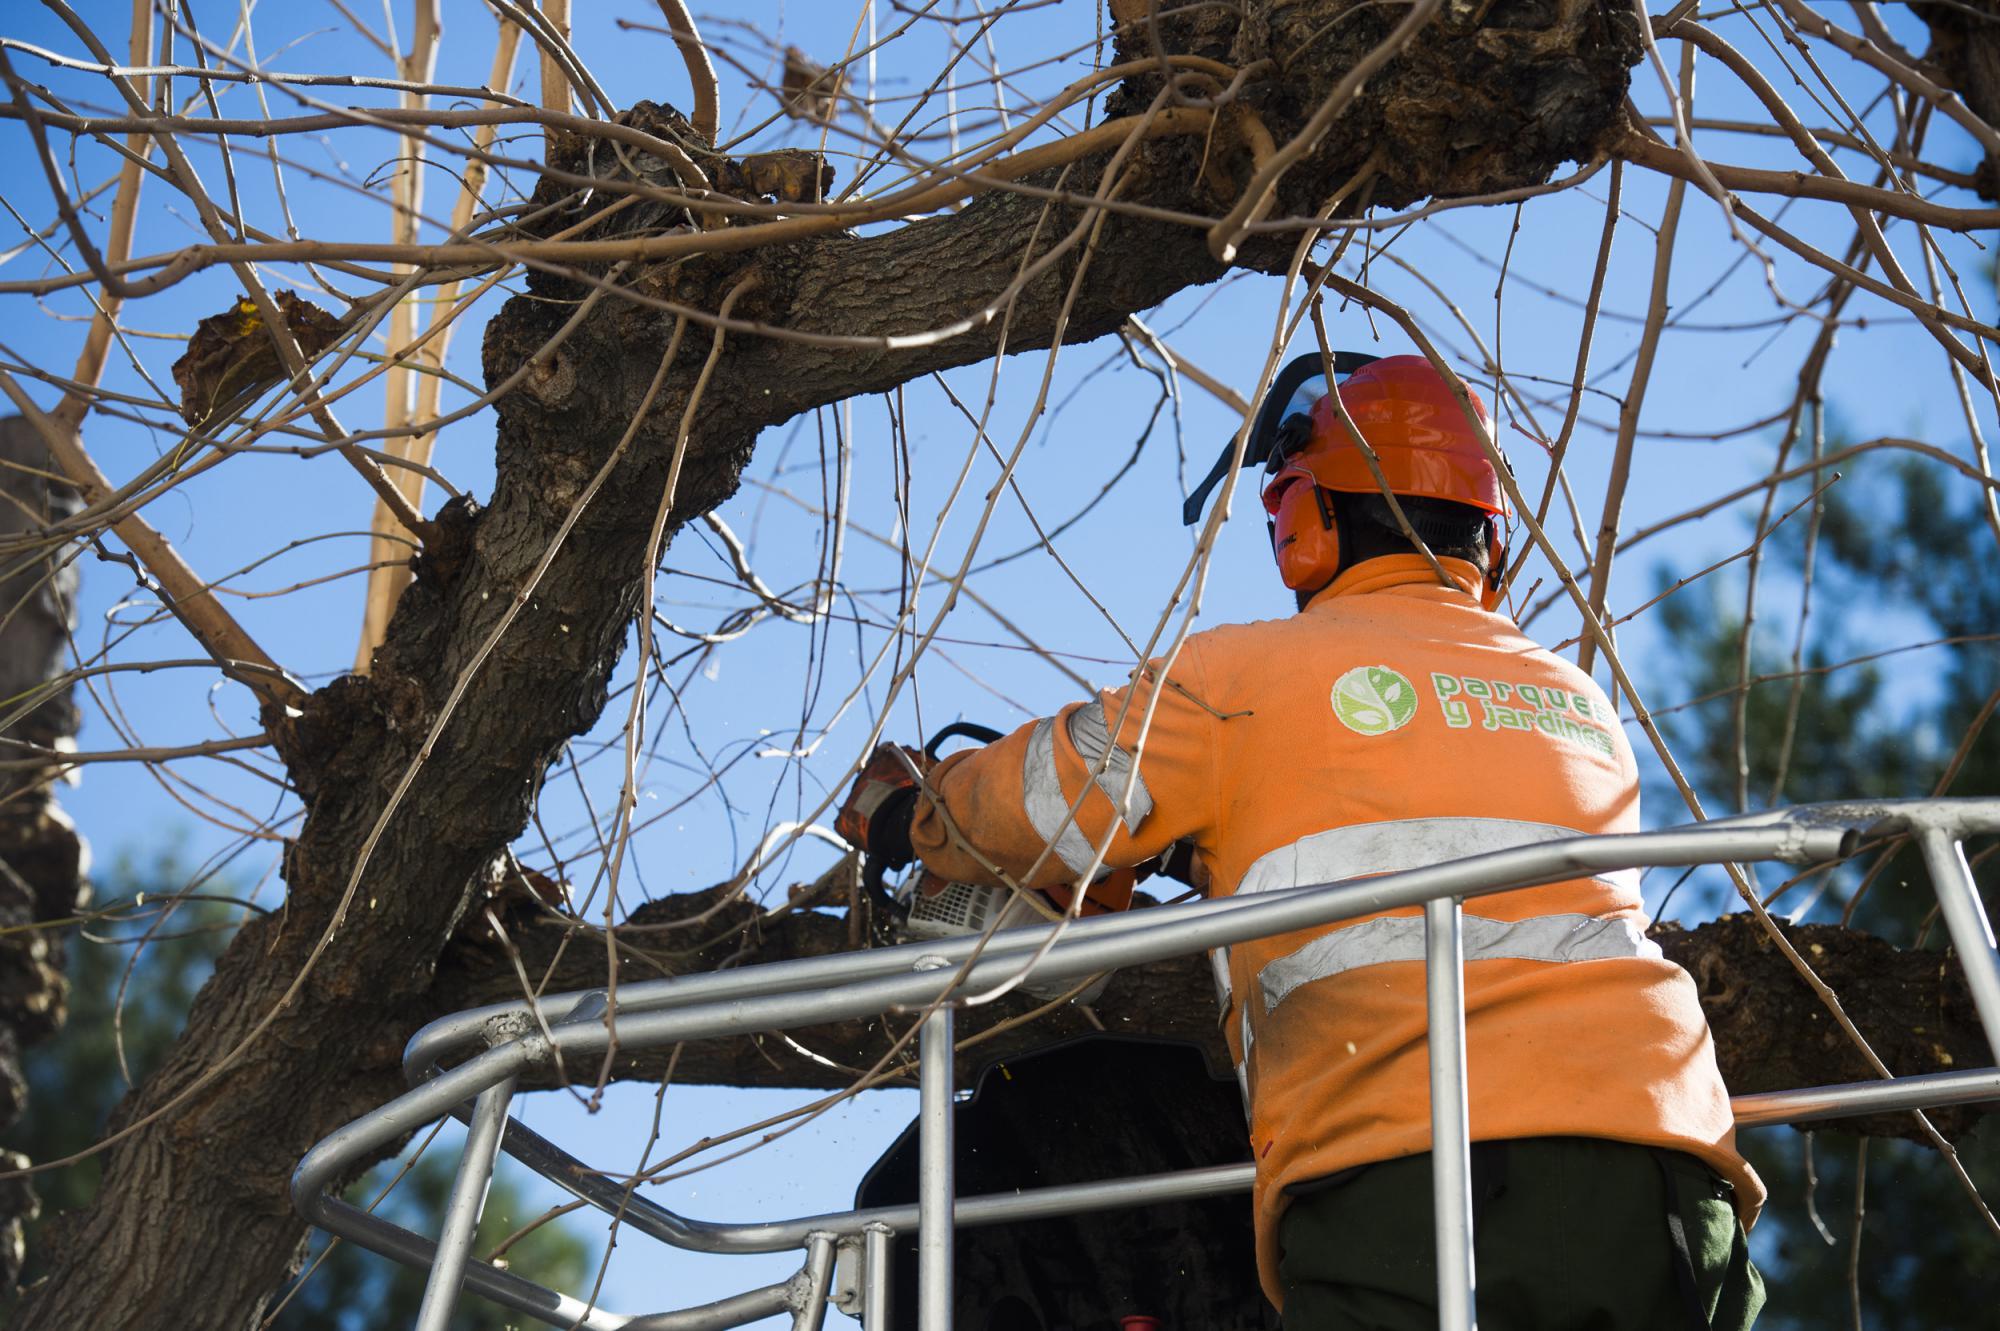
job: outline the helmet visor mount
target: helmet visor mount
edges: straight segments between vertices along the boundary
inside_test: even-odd
[[[1314,350],[1295,358],[1280,369],[1254,416],[1241,465],[1260,468],[1273,475],[1310,441],[1312,405],[1332,390],[1325,373],[1325,358]],[[1184,525],[1196,524],[1210,494],[1226,476],[1235,450],[1233,437],[1224,447],[1212,468],[1183,504]],[[1379,358],[1354,351],[1333,353],[1333,373],[1344,377]]]
[[[1301,382],[1272,418],[1277,424],[1270,434],[1268,449],[1263,465],[1267,477],[1274,476],[1310,444],[1312,433],[1312,411],[1317,402],[1330,391],[1326,377],[1322,374],[1315,374]]]

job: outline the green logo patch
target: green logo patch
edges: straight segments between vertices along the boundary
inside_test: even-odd
[[[1332,693],[1332,705],[1337,718],[1352,731],[1365,736],[1381,735],[1398,729],[1409,722],[1417,711],[1417,696],[1411,681],[1399,672],[1385,666],[1362,666],[1348,671],[1335,682]]]

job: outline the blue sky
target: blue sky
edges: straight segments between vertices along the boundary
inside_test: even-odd
[[[862,532],[928,541],[974,436],[942,385],[923,380],[899,395],[909,458],[907,517],[892,501],[901,467],[888,402],[870,399],[766,432],[739,494],[721,509],[764,581],[781,590],[810,582],[824,559],[828,525],[798,504],[820,504],[847,440],[853,501],[842,572],[860,619],[815,630],[774,620],[669,670],[681,707],[662,694],[648,711],[664,738],[639,771],[639,832],[620,891],[620,907],[727,879],[771,828],[809,813],[858,754],[882,698],[880,679],[844,714],[839,709],[894,605],[897,559]],[[949,372],[942,381],[973,412],[994,392],[990,438],[1002,453],[1027,436],[1016,481],[1037,519],[1053,528],[1130,470],[1048,554],[1037,550],[977,575],[968,585],[1079,675],[1115,683],[1158,619],[1193,545],[1177,520],[1183,477],[1200,475],[1237,423],[1229,409],[1191,384],[1153,420],[1160,384],[1110,339],[1061,351],[1041,415],[1033,409],[1046,358],[1032,354]],[[1368,280],[1410,308],[1478,384],[1472,338],[1428,285],[1446,293],[1532,399],[1545,430],[1560,421],[1605,201],[1603,175],[1577,190],[1513,208],[1461,209],[1377,242]],[[1663,344],[1642,426],[1687,435],[1740,426],[1784,405],[1812,326],[1772,320],[1820,285],[1801,263],[1775,255],[1768,286],[1710,201],[1690,189],[1670,289],[1678,328]],[[259,594],[350,570],[363,561],[371,494],[336,458],[238,456],[148,508],[148,515],[208,577],[284,552],[231,585]],[[188,784],[130,765],[94,765],[64,800],[104,860],[181,836],[200,855],[232,853],[241,830],[292,811],[267,759],[187,764]],[[835,1208],[913,1110],[910,1094],[876,1091],[803,1133],[656,1191],[663,1204],[709,1218],[748,1218]],[[1835,411],[1854,438],[1898,432],[1965,453],[1963,424],[1931,339],[1893,308],[1857,296],[1825,377]],[[976,606],[959,607],[886,729],[904,739],[963,716],[1006,728],[1072,700],[1078,687]],[[1638,340],[1665,182],[1630,170],[1570,477],[1594,529],[1618,403]],[[111,676],[87,703],[82,748],[119,747],[114,715],[144,744],[180,744],[257,729],[249,699],[208,669]],[[288,203],[305,232],[386,240],[385,135],[286,138]],[[1180,353],[1243,393],[1252,389],[1271,333],[1276,280],[1247,274],[1178,296],[1144,318]],[[359,624],[361,579],[339,576],[283,594],[233,598],[229,606],[275,658],[315,683],[349,667]],[[1777,442],[1763,429],[1716,442],[1648,437],[1635,455],[1627,531],[1756,477]],[[614,101],[688,102],[686,77],[665,36],[617,23],[658,24],[652,4],[584,5],[574,43]],[[699,1302],[783,1273],[792,1260],[690,1259],[633,1239],[616,1248],[604,1302],[629,1312]],[[738,3],[699,22],[736,62],[768,77],[771,51],[791,44],[828,63],[848,47],[862,4]],[[550,783],[539,820],[581,884],[595,871],[590,825],[618,794],[616,739],[626,711],[629,661],[603,723],[577,746],[584,779]],[[1199,624],[1281,615],[1290,610],[1247,489],[1215,554]],[[257,55],[280,69],[388,74],[387,61],[321,3],[258,11]],[[559,1093],[529,1098],[520,1112],[539,1129],[591,1147],[592,1163],[615,1169],[637,1156],[653,1106],[649,1087],[625,1087],[595,1116]],[[682,626],[711,629],[745,600],[714,537],[689,528],[668,551],[655,609]],[[995,30],[1003,65],[1061,57],[1021,76],[1022,90],[1052,91],[1088,65],[1092,7],[1073,4],[1028,11]],[[67,374],[88,308],[79,292],[45,300],[0,296],[0,359]],[[141,364],[158,381],[179,349],[166,342],[236,297],[234,278],[213,269],[127,310]],[[1619,562],[1612,604],[1631,607],[1651,592],[1656,566],[1693,571],[1743,543],[1751,508],[1677,530]],[[668,1096],[666,1143],[683,1143],[809,1097],[676,1086]],[[79,641],[89,650],[147,614],[147,597],[120,564],[87,559]],[[480,6],[452,0],[438,81],[476,86],[486,78],[493,24]],[[116,481],[176,444],[173,433],[102,415],[86,426],[86,445]],[[492,487],[492,414],[483,412],[442,432],[435,463],[475,497]],[[875,85],[884,102],[920,91],[944,48],[944,34],[921,28],[881,54]],[[982,453],[938,538],[938,568],[957,566],[998,470]],[[24,134],[11,127],[0,139],[13,204],[37,227],[54,214]],[[185,203],[149,183],[136,250],[169,249],[200,238]],[[730,60],[721,61],[724,130],[758,123],[773,107]],[[984,559],[1036,544],[1021,501],[1002,494],[980,548]],[[270,165],[245,144],[234,165],[246,213],[275,226]],[[1329,307],[1335,345],[1386,353],[1408,350],[1393,328]],[[115,651],[121,661],[200,655],[172,623],[138,628]],[[102,84],[15,53],[17,69],[85,105],[107,102]],[[1702,115],[1747,120],[1757,108],[1713,66],[1703,66]],[[1962,238],[1944,242],[1983,316],[1993,309],[1987,256]],[[9,13],[7,34],[74,54],[76,42],[42,9]],[[270,840],[242,848],[227,872],[276,902]],[[832,852],[811,842],[758,878],[763,892],[814,876]],[[1828,247],[1845,244],[1844,213],[1801,204],[1785,221]],[[1715,153],[1746,165],[1792,165],[1777,141],[1715,136]],[[1539,446],[1517,430],[1502,437],[1527,492],[1538,493],[1546,466]],[[1644,684],[1666,678],[1644,666],[1661,645],[1641,619],[1623,640]],[[478,381],[478,323],[457,332],[447,368]],[[1893,644],[1915,631],[1888,607],[1860,610],[1868,634]],[[1933,157],[1967,167],[1974,150],[1943,123],[1932,128]],[[340,409],[349,429],[379,422],[381,391],[365,389]],[[783,121],[753,137],[754,147],[808,143],[817,137]],[[103,151],[86,147],[75,169],[87,188],[112,169]],[[1548,642],[1570,637],[1575,621],[1558,607],[1533,627]],[[0,265],[0,281],[46,270],[30,249]],[[114,357],[109,386],[145,395],[139,371]],[[96,2],[84,14],[122,35],[125,5]],[[1642,67],[1633,94],[1649,113],[1662,107],[1659,86]],[[258,115],[252,90],[224,91],[223,114]],[[453,181],[432,170],[428,210],[446,214]],[[297,268],[266,276],[331,304]],[[331,105],[381,102],[362,90],[329,89]],[[959,96],[968,136],[985,92]],[[531,832],[521,857],[546,866],[549,849]],[[210,151],[195,158],[214,188],[222,165]],[[1681,810],[1654,804],[1652,822],[1682,822]],[[271,114],[298,111],[272,89]],[[1764,56],[1740,24],[1731,39]],[[538,156],[538,134],[510,150]],[[1922,653],[1894,667],[1920,676]]]

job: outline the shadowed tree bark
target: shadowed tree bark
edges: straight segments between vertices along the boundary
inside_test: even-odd
[[[79,577],[66,549],[52,556],[17,558],[0,575],[0,718],[23,712],[12,724],[0,724],[0,808],[0,1130],[14,1124],[26,1109],[27,1086],[20,1060],[24,1047],[53,1035],[64,1019],[63,928],[57,923],[75,914],[87,898],[85,845],[55,797],[53,770],[34,758],[74,738],[79,718],[68,688],[48,693],[48,682],[62,673]],[[56,470],[39,436],[19,416],[0,419],[0,539],[68,518],[80,507],[73,490],[49,480]],[[39,1202],[29,1179],[0,1181],[0,1288],[12,1287],[23,1261],[22,1223],[35,1216]],[[0,1152],[0,1168],[18,1168],[30,1162],[13,1152]]]
[[[1688,930],[1671,921],[1654,925],[1650,936],[1696,980],[1725,1081],[1734,1095],[1869,1080],[1873,1073],[1750,915],[1732,914]],[[1947,952],[1901,949],[1860,931],[1833,925],[1786,926],[1787,935],[1839,995],[1876,1051],[1900,1075],[1987,1066],[1993,1062],[1961,971]],[[761,907],[704,892],[659,899],[633,912],[626,979],[642,979],[844,951],[849,944],[845,915],[805,910],[760,927]],[[790,1033],[800,1046],[841,1067],[831,1067],[778,1040],[751,1037],[703,1042],[680,1049],[673,1073],[683,1083],[838,1089],[881,1056],[909,1029],[907,1019],[846,1022]],[[1117,972],[1092,1010],[1109,1032],[1180,1039],[1201,1048],[1219,1075],[1230,1068],[1219,1030],[1208,962],[1197,955]],[[551,990],[589,988],[603,983],[602,939],[557,949],[575,923],[542,915],[524,892],[504,897],[499,917],[531,975],[552,974]],[[446,949],[433,992],[448,1010],[519,999],[518,983],[492,938],[462,937]],[[1071,1005],[981,1040],[960,1057],[961,1085],[995,1060],[1097,1029]],[[961,1039],[993,1030],[1035,1009],[1037,1001],[1018,995],[958,1015]],[[1841,1121],[1834,1128],[1929,1143],[1910,1114]],[[1980,1109],[1961,1107],[1927,1111],[1945,1136],[1956,1139],[1980,1119]],[[626,1057],[622,1075],[656,1078],[666,1073],[668,1054],[658,1050]],[[672,961],[647,955],[649,937],[676,951]]]
[[[314,1140],[399,1090],[398,1052],[415,1027],[446,1010],[519,992],[504,950],[460,928],[475,905],[506,882],[506,846],[522,831],[549,763],[598,717],[640,600],[647,540],[678,446],[684,451],[666,533],[730,496],[761,430],[819,406],[995,355],[1094,339],[1177,292],[1221,275],[1201,227],[1120,212],[1072,244],[1111,158],[1107,151],[977,198],[960,212],[872,236],[828,235],[742,253],[712,252],[671,263],[606,266],[592,276],[614,290],[568,328],[588,285],[538,271],[487,328],[483,365],[488,385],[523,376],[497,403],[496,488],[486,505],[456,500],[439,515],[368,678],[344,677],[315,694],[300,714],[265,716],[306,812],[285,860],[286,910],[247,924],[225,953],[165,1064],[121,1106],[97,1203],[62,1223],[21,1327],[183,1327],[190,1307],[214,1328],[249,1327],[296,1259],[305,1229],[286,1203],[286,1178]],[[1372,158],[1375,204],[1467,196],[1543,182],[1565,162],[1590,159],[1620,125],[1629,69],[1641,52],[1633,8],[1621,0],[1496,0],[1445,6],[1282,178],[1275,215],[1312,213]],[[1340,0],[1195,7],[1162,27],[1161,47],[1252,70],[1243,98],[1280,146],[1292,139],[1350,70],[1406,12]],[[1210,218],[1226,213],[1249,176],[1249,154],[1187,134],[1152,138],[1134,148],[1117,183],[1118,203]],[[1206,968],[1198,959],[1121,975],[1098,1010],[1112,1028],[1209,1038],[1214,1024]],[[753,1040],[688,1052],[681,1077],[744,1084],[829,1085],[829,1070]],[[677,437],[714,334],[690,321],[679,354],[649,396],[680,307],[714,312],[734,289],[734,316],[845,344],[727,336],[681,442]],[[808,911],[754,939],[754,957],[794,956],[845,947],[846,923]],[[801,1033],[801,1041],[840,1063],[865,1066],[884,1038],[874,1027]],[[570,176],[649,167],[557,135],[549,164]],[[1161,89],[1153,64],[1110,97],[1108,116],[1142,114]],[[549,177],[537,193],[547,234],[575,222],[570,185]],[[601,239],[656,232],[679,220],[630,207],[592,233]],[[602,952],[571,946],[556,986],[602,984]],[[552,936],[513,914],[531,972],[550,957]],[[1238,261],[1267,269],[1282,263],[1292,241],[1249,243]],[[712,898],[659,902],[640,923],[683,919]],[[1077,1027],[1069,1012],[1009,1039],[1041,1041]],[[695,971],[739,950],[737,937],[675,963]],[[959,336],[853,345],[970,321]],[[1152,62],[1151,40],[1122,42],[1118,59]],[[673,113],[641,103],[626,117],[639,125]],[[1003,301],[1029,260],[1054,259]],[[727,907],[703,928],[716,935],[733,919]],[[651,977],[636,952],[623,978]]]
[[[2000,5],[1991,0],[1954,0],[1950,3],[1916,3],[1910,7],[1929,26],[1932,40],[1922,59],[1932,77],[1962,95],[1968,108],[1990,124],[2000,113]],[[2000,200],[2000,159],[1989,153],[1975,172],[1979,192],[1988,200]]]

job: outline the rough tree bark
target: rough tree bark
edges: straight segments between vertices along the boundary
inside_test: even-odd
[[[1991,125],[2000,115],[2000,5],[1993,0],[1955,0],[1951,3],[1921,2],[1910,7],[1929,26],[1932,42],[1921,59],[1928,72],[1946,87],[1957,90],[1970,110]],[[1988,154],[1974,173],[1979,193],[1989,200],[2000,201],[2000,156]]]
[[[584,287],[542,273],[490,323],[483,352],[489,384],[529,364],[523,383],[498,401],[497,486],[485,507],[458,501],[443,510],[368,678],[346,677],[319,691],[300,715],[265,717],[307,812],[285,862],[287,909],[246,926],[226,952],[163,1068],[126,1100],[113,1126],[139,1125],[107,1151],[98,1201],[60,1226],[21,1327],[180,1327],[193,1307],[209,1327],[248,1327],[293,1264],[305,1231],[286,1203],[286,1176],[313,1140],[398,1090],[397,1052],[417,1024],[465,1002],[510,991],[512,967],[493,945],[455,938],[470,908],[495,885],[553,757],[597,718],[638,606],[647,534],[709,333],[695,324],[654,405],[535,587],[530,573],[634,417],[675,323],[672,314],[632,299],[606,298],[555,348],[548,347]],[[1278,213],[1310,213],[1373,153],[1382,165],[1373,199],[1388,204],[1540,183],[1566,161],[1587,159],[1619,124],[1628,71],[1641,47],[1625,0],[1495,0],[1446,7],[1284,178]],[[990,192],[959,212],[874,237],[830,236],[781,247],[597,274],[631,293],[711,310],[748,273],[758,279],[735,313],[802,332],[885,336],[945,325],[986,306],[1032,256],[1075,227],[1106,163],[1103,155],[1026,183],[1062,194],[1055,204],[1023,192]],[[858,351],[732,336],[699,403],[667,531],[729,496],[761,430],[819,406],[995,354],[997,322],[930,345]],[[1334,0],[1197,7],[1164,30],[1163,46],[1244,66],[1275,57],[1245,96],[1282,144],[1403,11]],[[1007,312],[1009,352],[1093,339],[1178,291],[1220,275],[1199,229],[1121,215],[1106,222],[1061,331],[1056,317],[1084,251],[1078,246],[1017,295]],[[1203,184],[1201,140],[1157,138],[1134,152],[1121,200],[1217,217],[1235,200]],[[1167,995],[1209,992],[1196,966],[1126,976],[1102,1011],[1134,1026]],[[715,1068],[716,1080],[758,1080],[766,1057],[790,1085],[818,1080],[780,1055],[747,1046],[738,1069]],[[824,917],[806,914],[763,943],[785,953],[825,946]],[[1159,86],[1151,73],[1120,89],[1110,114],[1142,111]],[[592,169],[583,143],[557,138],[553,161],[571,172]],[[521,613],[476,671],[473,663],[519,596]],[[345,916],[335,917],[365,846],[373,846]],[[445,697],[470,672],[462,701],[439,728]],[[326,947],[296,995],[287,991],[324,937]],[[1123,43],[1120,59],[1151,57],[1145,37]],[[416,767],[405,795],[385,822],[390,793]],[[629,229],[647,210],[627,208],[610,226]],[[1252,245],[1244,261],[1269,265],[1273,253]],[[559,983],[602,983],[565,971]]]
[[[33,758],[74,738],[79,717],[67,687],[34,701],[62,671],[79,581],[70,551],[8,559],[0,583],[0,718],[32,702],[18,719],[0,730],[0,789],[0,1130],[20,1119],[28,1094],[20,1057],[25,1047],[54,1034],[63,1022],[66,996],[62,921],[74,915],[86,900],[86,847],[54,795],[55,771]],[[44,444],[23,419],[0,419],[0,538],[17,537],[70,516],[81,506],[72,490],[49,479],[57,472]],[[40,1203],[29,1178],[0,1182],[0,1289],[13,1285],[23,1261],[23,1223],[36,1215]],[[30,1163],[16,1152],[0,1152],[0,1168],[15,1169]]]

